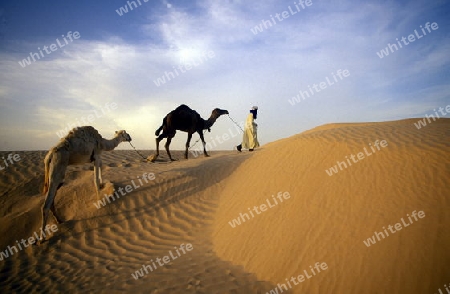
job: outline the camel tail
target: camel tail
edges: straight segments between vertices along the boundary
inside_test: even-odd
[[[155,135],[155,136],[159,136],[160,133],[163,128],[163,125],[162,125],[156,130]]]
[[[155,135],[155,136],[159,136],[159,135],[161,131],[167,123],[167,117],[168,116],[164,117],[162,125],[156,130]]]
[[[50,164],[53,154],[54,153],[48,153],[44,160],[44,185],[42,193],[44,195],[48,192],[49,188],[49,170]]]

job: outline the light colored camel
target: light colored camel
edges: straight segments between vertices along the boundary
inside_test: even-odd
[[[45,201],[42,210],[42,231],[43,233],[49,214],[50,209],[59,224],[62,220],[57,216],[55,211],[54,202],[57,191],[63,184],[66,169],[68,165],[74,165],[94,162],[94,182],[98,198],[100,189],[102,184],[101,167],[102,166],[101,155],[101,151],[110,151],[116,148],[122,141],[131,141],[130,135],[124,130],[116,131],[114,138],[110,140],[105,139],[100,135],[96,129],[90,126],[85,126],[72,129],[67,136],[61,139],[59,143],[48,152],[44,160],[45,174],[43,193],[45,196]],[[41,241],[43,241],[42,234]]]

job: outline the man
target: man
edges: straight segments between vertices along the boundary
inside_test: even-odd
[[[241,152],[242,148],[247,149],[249,149],[249,151],[253,151],[254,149],[255,148],[260,146],[257,137],[257,125],[254,121],[257,117],[257,112],[258,108],[257,106],[253,106],[247,118],[243,135],[242,143],[236,147],[239,152]]]

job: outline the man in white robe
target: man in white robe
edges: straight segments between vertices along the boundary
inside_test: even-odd
[[[256,148],[260,146],[257,137],[257,125],[255,121],[254,121],[257,117],[257,112],[258,108],[257,106],[253,106],[247,118],[245,125],[243,136],[242,143],[236,147],[239,152],[241,152],[242,148],[247,149],[249,149],[249,151],[253,151]]]

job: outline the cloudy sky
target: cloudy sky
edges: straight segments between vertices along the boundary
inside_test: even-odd
[[[290,136],[326,123],[395,120],[432,114],[433,110],[450,104],[450,17],[450,3],[444,0],[422,1],[284,1],[202,0],[192,1],[170,0],[46,1],[17,0],[0,3],[0,150],[46,150],[59,141],[57,133],[85,121],[99,130],[103,137],[110,138],[116,130],[125,129],[130,133],[137,149],[154,149],[154,133],[167,113],[181,104],[187,104],[206,119],[215,107],[227,109],[233,119],[239,122],[244,120],[251,106],[258,105],[259,140],[263,144]],[[218,120],[206,138],[230,134],[231,139],[217,143],[216,149],[230,149],[241,141],[236,128],[228,117],[224,116]],[[183,149],[187,134],[179,132],[172,144],[174,149]],[[121,148],[130,148],[129,144],[122,144]]]

